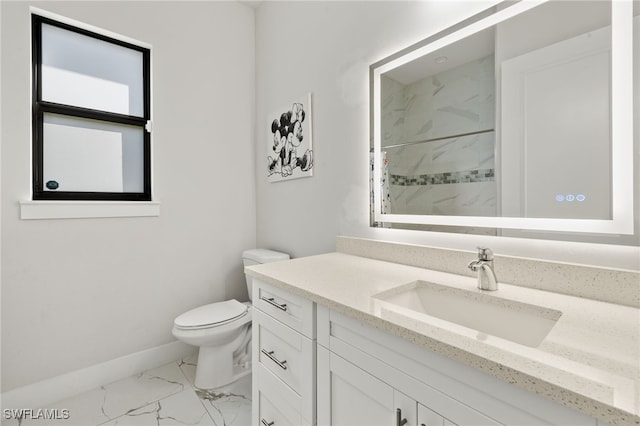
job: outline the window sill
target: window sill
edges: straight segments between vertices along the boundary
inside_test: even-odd
[[[20,201],[20,217],[22,220],[55,219],[96,218],[137,217],[155,217],[160,215],[160,202],[145,202],[83,201]]]

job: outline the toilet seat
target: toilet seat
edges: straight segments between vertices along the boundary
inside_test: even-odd
[[[196,330],[221,326],[235,321],[247,315],[249,306],[247,304],[241,303],[234,299],[210,304],[195,308],[177,317],[174,321],[174,326],[179,329],[188,330]]]

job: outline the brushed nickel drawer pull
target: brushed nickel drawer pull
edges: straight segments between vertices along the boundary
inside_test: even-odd
[[[273,420],[272,422],[267,422],[264,418],[261,420],[261,424],[264,426],[270,426],[274,425],[274,424]]]
[[[274,301],[274,298],[267,298],[263,296],[262,295],[261,300],[262,300],[279,309],[283,311],[287,311],[287,305],[285,304],[279,304]]]
[[[282,361],[278,360],[274,355],[274,351],[270,351],[268,352],[264,349],[262,349],[261,352],[275,363],[280,367],[285,370],[287,369],[286,360]]]

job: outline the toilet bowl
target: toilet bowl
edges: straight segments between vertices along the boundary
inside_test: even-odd
[[[172,332],[174,337],[188,344],[199,347],[198,358],[194,386],[203,389],[211,389],[220,387],[235,381],[251,372],[251,307],[250,302],[241,303],[233,299],[197,307],[175,318]],[[289,259],[289,255],[265,249],[254,249],[243,252],[243,262],[245,266]],[[247,276],[246,281],[250,300],[251,298],[251,278]]]
[[[179,316],[174,320],[173,334],[176,338],[188,344],[199,347],[195,384],[197,388],[210,389],[225,385],[242,377],[251,371],[247,364],[249,360],[250,352],[249,344],[251,315],[249,306],[233,299],[198,307]]]

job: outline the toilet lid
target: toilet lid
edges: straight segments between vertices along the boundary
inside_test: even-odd
[[[194,327],[200,327],[220,323],[227,322],[243,315],[247,312],[248,306],[233,299],[206,305],[191,310],[177,317],[174,322],[176,326],[185,328]]]

